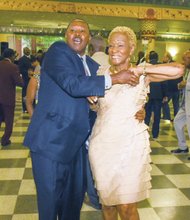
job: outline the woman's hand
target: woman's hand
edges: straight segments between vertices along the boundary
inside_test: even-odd
[[[137,112],[136,111],[135,117],[139,122],[143,122],[145,118],[146,114],[145,109],[143,108],[141,109]]]

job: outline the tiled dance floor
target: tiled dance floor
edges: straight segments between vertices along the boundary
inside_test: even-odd
[[[152,187],[150,199],[144,201],[139,204],[139,211],[141,220],[186,220],[190,219],[190,161],[187,160],[187,155],[181,155],[177,156],[169,154],[171,150],[177,147],[177,141],[174,129],[172,123],[166,123],[162,120],[160,136],[158,141],[151,140],[151,145],[152,151],[151,155],[152,159]],[[1,148],[0,153],[0,220],[37,220],[36,192],[31,169],[31,162],[28,149],[24,148],[22,145],[23,140],[29,121],[28,115],[21,112],[21,107],[20,97],[18,93],[15,115],[15,123],[13,133],[11,139],[12,143],[11,146]],[[81,220],[102,220],[101,213],[90,207],[84,204],[81,213]],[[0,136],[2,133],[2,127],[0,130]]]

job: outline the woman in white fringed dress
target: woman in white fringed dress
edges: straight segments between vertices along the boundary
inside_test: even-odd
[[[151,178],[150,173],[151,169],[150,162],[150,150],[148,128],[144,123],[140,123],[135,117],[135,113],[145,104],[149,82],[165,80],[169,78],[176,78],[182,75],[183,67],[179,64],[154,66],[154,70],[150,65],[146,67],[147,76],[141,74],[146,69],[143,67],[131,68],[130,58],[133,53],[136,46],[136,37],[134,33],[130,28],[124,27],[116,27],[110,34],[108,39],[109,47],[109,55],[111,66],[106,70],[100,67],[99,74],[107,73],[112,74],[116,73],[121,70],[130,69],[140,75],[140,83],[135,87],[127,85],[114,85],[111,89],[106,91],[105,97],[99,98],[98,103],[99,107],[97,113],[97,118],[90,139],[89,155],[93,176],[103,209],[103,215],[105,220],[116,220],[118,212],[122,220],[138,220],[139,218],[136,203],[149,197],[149,193],[151,186],[150,182]]]

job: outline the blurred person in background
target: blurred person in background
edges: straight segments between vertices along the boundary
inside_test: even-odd
[[[31,65],[30,56],[31,52],[29,48],[28,47],[24,47],[23,50],[23,54],[24,54],[18,61],[18,63],[20,71],[21,74],[24,82],[24,85],[22,89],[22,109],[23,113],[27,112],[26,105],[26,92],[27,88],[30,78],[28,74],[28,70],[32,68]]]
[[[105,53],[106,47],[107,45],[105,40],[102,36],[98,35],[94,36],[93,36],[90,41],[88,47],[88,53],[90,57],[94,60],[101,66],[108,66],[109,64],[109,56]]]
[[[34,109],[34,108],[38,101],[38,93],[40,85],[40,76],[41,68],[42,58],[41,56],[39,57],[32,56],[30,60],[31,60],[31,65],[33,68],[34,69],[30,69],[29,72],[30,80],[27,87],[26,98],[26,107],[30,117],[32,117],[32,116]]]
[[[181,80],[182,82],[183,77],[181,77],[177,79],[169,80],[167,82],[167,95],[168,99],[163,103],[162,111],[163,109],[163,119],[166,120],[173,121],[173,119],[171,117],[169,103],[171,99],[172,101],[174,114],[174,118],[177,113],[179,109],[179,102],[180,90],[178,88],[178,84]],[[163,59],[163,63],[169,63],[174,62],[170,53],[168,52],[167,51],[164,55]]]
[[[3,146],[7,146],[11,144],[11,142],[10,138],[12,133],[14,118],[15,103],[16,93],[16,86],[18,86],[22,87],[24,84],[18,68],[14,63],[15,57],[15,50],[9,48],[4,50],[3,54],[3,58],[0,62],[0,127],[3,121],[5,122],[5,127],[3,136],[1,138],[1,145]]]
[[[190,50],[189,50],[185,52],[183,56],[183,62],[185,66],[185,71],[183,79],[178,85],[178,88],[182,90],[183,92],[180,104],[180,106],[179,110],[174,119],[174,126],[178,140],[178,148],[170,151],[172,152],[170,153],[177,154],[185,154],[189,152],[189,149],[186,141],[185,132],[185,128],[187,128],[189,139],[190,137],[190,73],[189,75],[190,69]]]
[[[138,65],[144,62],[145,60],[145,53],[143,51],[139,51],[138,54],[138,58],[136,64],[137,65]]]
[[[153,114],[152,131],[152,136],[154,140],[157,140],[159,136],[160,122],[161,117],[161,113],[162,103],[167,101],[167,83],[165,82],[152,82],[148,85],[150,86],[150,91],[148,95],[148,101],[145,105],[146,116],[145,117],[145,123],[149,126],[151,120],[152,112],[155,114]],[[149,56],[149,63],[153,65],[160,64],[159,59],[158,53],[154,51],[150,51]]]

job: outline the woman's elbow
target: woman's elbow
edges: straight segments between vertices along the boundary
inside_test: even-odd
[[[185,72],[185,66],[181,64],[179,64],[178,76],[180,77],[183,76],[184,72]]]

